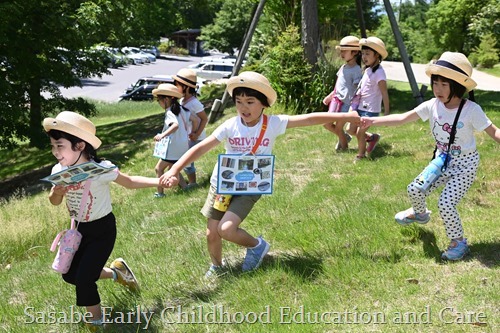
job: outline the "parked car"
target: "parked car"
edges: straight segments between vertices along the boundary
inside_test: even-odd
[[[159,84],[165,83],[169,83],[173,84],[174,80],[171,76],[167,75],[156,75],[154,76],[150,76],[142,77],[135,82],[135,84],[131,84],[124,92],[120,97],[120,100],[138,100],[136,101],[145,100],[152,100],[153,98],[152,90],[158,87]]]
[[[159,58],[161,55],[160,50],[155,46],[146,46],[144,45],[140,47],[140,50],[144,52],[153,54],[156,58]]]
[[[155,56],[150,53],[145,52],[140,50],[139,48],[133,47],[126,47],[122,48],[123,53],[124,52],[127,52],[142,56],[143,57],[144,57],[146,63],[155,62],[156,60],[156,56]]]
[[[202,79],[209,80],[215,80],[225,78],[229,78],[231,75],[235,64],[226,63],[212,62],[211,63],[207,63],[198,68],[193,69],[198,77]]]

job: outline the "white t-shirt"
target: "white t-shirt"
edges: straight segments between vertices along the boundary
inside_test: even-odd
[[[86,204],[83,211],[83,217],[81,222],[90,222],[108,215],[112,210],[111,197],[109,183],[113,182],[118,176],[118,168],[114,168],[109,172],[100,175],[92,179],[89,193]],[[70,216],[76,220],[80,209],[80,203],[84,190],[85,180],[83,182],[66,186],[69,190],[66,194],[66,203]],[[52,169],[52,174],[59,172],[68,168],[66,167],[62,167],[58,162]],[[114,164],[108,161],[101,161],[100,165],[109,168],[114,166]]]
[[[492,124],[479,105],[474,102],[467,100],[462,110],[457,123],[457,129],[455,137],[455,141],[450,150],[451,156],[458,156],[461,154],[466,154],[476,150],[476,143],[473,131],[483,131]],[[435,140],[439,151],[446,152],[449,143],[451,131],[458,108],[450,109],[446,108],[444,104],[435,97],[417,106],[414,110],[424,122],[429,120],[431,132]]]
[[[193,115],[197,116],[197,114],[204,111],[204,107],[202,103],[195,97],[193,95],[188,101],[184,102],[185,98],[180,99],[180,104],[186,109]],[[206,138],[206,132],[204,128],[203,130],[199,137],[198,136],[198,141]],[[192,131],[192,126],[191,122],[187,122],[189,123],[189,133],[193,132]]]
[[[239,116],[237,116],[227,120],[213,131],[212,135],[220,142],[225,141],[225,146],[226,154],[245,154],[251,152],[254,145],[260,135],[263,120],[262,116],[259,123],[252,127],[248,127],[244,124]],[[285,133],[288,122],[288,116],[283,115],[277,116],[268,116],[268,125],[263,138],[255,154],[258,155],[267,155],[272,154],[272,149],[278,136]],[[218,164],[216,164],[211,179],[211,184],[217,187],[217,182]]]
[[[374,113],[381,113],[382,98],[382,94],[377,84],[381,81],[386,81],[386,74],[384,70],[380,64],[379,67],[374,74],[371,67],[366,69],[361,80],[361,87],[358,93],[361,96],[359,104],[358,110],[362,111],[366,111]]]
[[[165,117],[164,126],[162,132],[165,132],[173,123],[178,124],[178,129],[174,133],[170,134],[170,141],[167,150],[166,160],[176,161],[189,149],[188,140],[189,118],[189,113],[185,111],[181,110],[177,117],[169,108],[166,110]]]

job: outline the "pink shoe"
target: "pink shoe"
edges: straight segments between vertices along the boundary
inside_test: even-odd
[[[367,144],[366,152],[369,154],[374,150],[378,143],[380,139],[380,135],[374,133],[369,141],[367,141],[368,146]]]

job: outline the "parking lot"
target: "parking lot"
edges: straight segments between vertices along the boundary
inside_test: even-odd
[[[73,87],[66,89],[61,87],[61,93],[66,97],[83,97],[95,100],[109,102],[117,102],[120,96],[130,84],[134,83],[140,78],[144,76],[161,75],[174,75],[180,69],[199,62],[201,58],[199,57],[187,56],[189,57],[164,57],[158,58],[156,62],[148,64],[138,65],[129,65],[125,67],[121,67],[116,69],[110,69],[111,74],[105,75],[101,78],[96,77],[82,80],[83,87]]]

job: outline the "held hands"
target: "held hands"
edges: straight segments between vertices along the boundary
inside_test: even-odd
[[[159,182],[162,187],[169,188],[175,187],[179,183],[179,179],[177,175],[172,173],[170,170],[168,171],[160,177]]]
[[[366,129],[372,125],[374,121],[369,117],[362,117],[360,121],[360,125],[362,129]]]
[[[199,136],[199,135],[196,134],[196,132],[193,132],[188,135],[190,136],[188,136],[191,141],[197,141]]]
[[[347,112],[347,116],[351,119],[350,122],[354,124],[359,126],[360,120],[361,119],[357,111],[349,110],[351,111]]]

